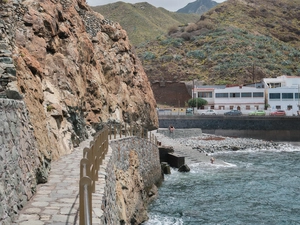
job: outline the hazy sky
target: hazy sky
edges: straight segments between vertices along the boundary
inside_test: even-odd
[[[189,3],[195,2],[197,0],[122,0],[122,2],[131,3],[147,2],[152,5],[156,7],[162,7],[170,11],[176,11],[184,7]],[[117,0],[87,0],[87,2],[90,6],[94,6],[105,5],[111,3],[119,1]],[[226,1],[224,0],[213,0],[216,2],[220,3]]]

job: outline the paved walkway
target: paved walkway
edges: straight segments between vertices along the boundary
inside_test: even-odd
[[[80,163],[83,153],[83,148],[89,146],[89,142],[93,139],[89,139],[82,142],[71,154],[63,156],[61,159],[52,163],[49,177],[47,183],[38,185],[36,194],[34,196],[26,205],[19,214],[13,225],[72,225],[79,225],[79,189]],[[210,157],[188,146],[184,146],[175,139],[170,138],[153,131],[153,133],[163,145],[169,145],[174,147],[175,153],[184,156],[187,164],[198,162],[210,163],[209,161]],[[101,207],[105,184],[105,175],[104,171],[112,152],[110,147],[99,171],[99,179],[96,183],[96,191],[92,194],[93,202],[93,225],[100,225],[100,220],[99,219],[102,215]]]
[[[88,139],[80,144],[71,154],[63,156],[61,159],[52,163],[49,177],[47,183],[38,185],[36,194],[34,196],[21,211],[18,218],[13,224],[16,225],[47,225],[51,224],[56,225],[66,225],[70,224],[75,225],[79,225],[79,189],[80,163],[83,153],[83,148],[89,146],[91,139]],[[96,191],[93,195],[93,224],[100,224],[99,219],[98,218],[102,215],[101,206],[101,202],[104,190],[105,178],[101,173],[107,165],[107,161],[111,153],[110,149],[100,169],[100,178],[96,184]]]

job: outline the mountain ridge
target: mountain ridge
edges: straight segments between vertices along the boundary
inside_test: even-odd
[[[219,4],[219,3],[216,2],[211,0],[197,0],[194,2],[188,3],[186,6],[176,11],[176,12],[181,13],[193,13],[201,15],[209,10]]]
[[[101,6],[97,6],[91,7],[93,10],[105,16],[105,18],[109,19],[113,21],[119,22],[125,31],[126,30],[130,40],[133,45],[137,45],[151,40],[157,37],[166,33],[170,27],[174,26],[178,26],[186,24],[190,22],[195,22],[199,19],[199,15],[195,14],[185,14],[181,13],[171,12],[161,7],[157,8],[154,6],[146,2],[137,3],[133,4],[121,2],[113,3]]]
[[[230,0],[220,4],[201,16],[199,21],[193,24],[191,23],[183,27],[178,27],[159,39],[151,41],[148,45],[141,45],[137,47],[137,51],[142,61],[148,77],[152,82],[156,80],[175,80],[179,81],[197,79],[209,84],[247,83],[260,80],[263,77],[275,77],[282,74],[293,75],[299,75],[300,71],[299,60],[300,53],[299,49],[300,43],[300,21],[299,17],[300,13],[300,7],[293,1],[278,0],[274,1],[267,0],[263,2],[255,0]]]

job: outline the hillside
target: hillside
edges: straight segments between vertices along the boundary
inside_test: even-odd
[[[194,2],[192,2],[187,5],[184,7],[176,11],[179,13],[195,13],[201,15],[217,5],[218,5],[218,3],[214,1],[210,0],[197,0]]]
[[[300,7],[299,0],[263,0],[230,0],[218,5],[203,15],[196,23],[171,29],[166,35],[150,42],[146,45],[141,45],[136,49],[150,81],[164,80],[169,81],[179,81],[196,79],[208,84],[215,84],[246,83],[258,81],[265,77],[275,77],[283,74],[290,75],[300,75]]]
[[[101,6],[91,7],[94,11],[98,12],[108,19],[117,22],[119,22],[123,29],[126,30],[129,37],[130,42],[135,45],[146,42],[152,40],[161,35],[167,33],[168,29],[173,26],[180,26],[186,24],[190,22],[195,22],[199,19],[199,15],[193,14],[189,14],[177,13],[168,11],[163,8],[157,8],[145,2],[141,3],[132,4],[121,2],[114,3]]]

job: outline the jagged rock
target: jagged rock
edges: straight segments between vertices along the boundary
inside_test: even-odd
[[[36,135],[39,147],[44,155],[50,154],[55,159],[72,151],[79,141],[84,140],[86,136],[85,126],[97,127],[111,121],[136,125],[142,125],[150,130],[158,127],[158,118],[155,110],[156,104],[148,79],[140,62],[131,46],[126,32],[118,23],[107,20],[101,15],[91,10],[85,1],[38,1],[30,0],[18,4],[18,9],[15,13],[18,19],[16,20],[12,16],[10,26],[15,26],[12,32],[7,32],[11,41],[10,45],[6,45],[5,51],[0,58],[0,62],[9,65],[9,73],[17,78],[17,84],[19,91],[23,96],[30,113],[31,120]],[[53,111],[49,113],[46,108],[50,105],[59,105],[69,117],[60,116],[61,112]],[[80,125],[74,121],[80,118]],[[5,8],[11,4],[4,4]],[[57,125],[55,121],[59,117]]]
[[[236,146],[231,146],[231,150],[233,151],[237,151],[240,150],[240,147]]]
[[[162,162],[161,165],[162,170],[163,174],[171,174],[170,165],[168,163],[164,162]]]
[[[183,165],[180,167],[179,167],[178,171],[181,172],[189,172],[190,171],[190,167],[189,169],[188,165],[185,164]]]
[[[48,172],[51,167],[51,161],[71,152],[81,141],[88,137],[87,127],[101,127],[111,121],[134,126],[140,125],[149,130],[156,129],[158,125],[158,119],[156,111],[156,103],[147,76],[128,39],[126,32],[118,23],[112,22],[90,9],[85,0],[42,0],[29,0],[25,1],[6,1],[0,8],[0,77],[10,80],[8,84],[3,85],[1,96],[22,101],[4,100],[2,107],[6,107],[7,102],[21,102],[26,110],[26,120],[20,124],[29,124],[28,129],[32,134],[32,146],[26,142],[21,144],[34,160],[37,168],[26,168],[36,174],[29,178],[30,182],[47,182]],[[140,223],[147,218],[145,206],[141,204],[137,206],[139,215],[130,214],[130,218]],[[4,202],[11,208],[22,208],[23,202],[16,204],[12,198]],[[12,135],[8,133],[0,139],[2,149],[5,136],[5,142],[13,144]],[[3,124],[0,128],[15,133],[14,125],[7,126],[8,122],[3,120]],[[6,224],[10,224],[12,210],[6,218],[0,218]],[[16,157],[16,145],[3,152],[13,152],[12,157]],[[21,158],[25,160],[27,156],[22,153]],[[19,131],[25,136],[29,132]],[[25,195],[29,199],[33,193]],[[141,199],[132,199],[142,203]],[[16,166],[21,162],[17,160]],[[141,183],[139,191],[143,188]],[[33,192],[36,186],[32,186]]]
[[[5,94],[7,97],[7,98],[17,100],[22,100],[23,98],[23,97],[19,92],[12,90],[7,90],[6,89]]]

